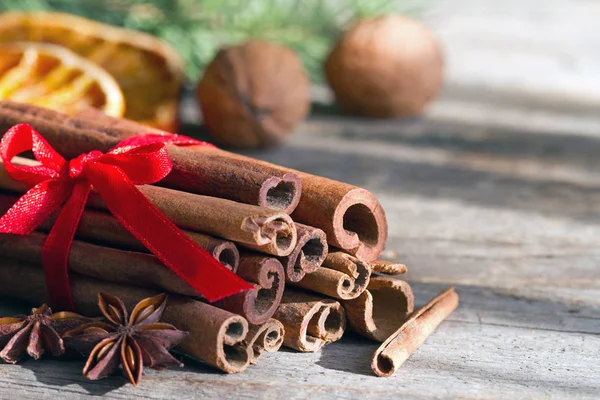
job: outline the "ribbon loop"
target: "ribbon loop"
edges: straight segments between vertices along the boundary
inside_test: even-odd
[[[96,151],[80,155],[67,163],[30,125],[22,124],[10,128],[0,142],[0,155],[4,162],[7,173],[15,180],[23,181],[33,186],[0,220],[0,233],[29,234],[64,204],[60,213],[43,247],[42,258],[50,300],[56,308],[74,310],[67,272],[69,251],[80,219],[92,187],[100,195],[115,218],[169,268],[207,300],[212,301],[243,291],[252,289],[252,286],[226,268],[207,252],[190,239],[149,201],[142,194],[134,185],[155,183],[170,173],[172,166],[165,143],[188,145],[209,145],[184,136],[152,134],[136,136],[126,139],[106,154]],[[30,149],[41,165],[31,166],[13,165],[12,157]]]
[[[163,179],[172,170],[172,164],[166,146],[161,143],[151,143],[134,147],[118,147],[112,150],[98,161],[104,164],[118,166],[134,184],[149,184],[157,182]]]
[[[67,164],[63,157],[54,150],[30,125],[24,124],[19,124],[11,128],[7,131],[2,139],[2,146],[0,146],[0,155],[4,163],[8,174],[15,180],[22,181],[33,186],[50,178],[58,178]],[[42,164],[35,166],[15,166],[11,161],[17,155],[32,149],[34,156]]]

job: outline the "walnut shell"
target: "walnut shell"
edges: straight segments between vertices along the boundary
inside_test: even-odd
[[[420,113],[427,103],[433,99],[441,87],[443,76],[443,57],[441,49],[436,39],[430,30],[420,22],[398,15],[389,15],[379,17],[363,19],[342,35],[329,55],[325,64],[326,77],[336,96],[337,102],[343,110],[351,114],[372,117],[394,117],[411,115]]]
[[[250,41],[245,43],[220,50],[208,66],[197,87],[196,93],[204,116],[204,121],[215,140],[224,145],[234,147],[265,147],[277,144],[283,141],[298,123],[304,119],[310,107],[310,80],[298,56],[292,50],[272,43],[260,41]]]

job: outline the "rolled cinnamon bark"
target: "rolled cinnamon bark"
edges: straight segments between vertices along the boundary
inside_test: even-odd
[[[392,261],[380,260],[376,260],[369,263],[371,267],[373,273],[379,273],[389,275],[398,275],[405,274],[408,270],[406,265],[396,262]]]
[[[283,324],[285,331],[283,345],[304,352],[316,352],[327,343],[339,340],[343,334],[346,326],[346,320],[344,311],[339,302],[330,299],[320,298],[302,291],[286,288],[281,304],[273,317]]]
[[[74,239],[69,256],[69,271],[110,282],[160,290],[192,297],[199,297],[198,293],[172,271],[164,266],[160,260],[151,254],[133,252],[95,245]],[[28,235],[0,234],[0,252],[2,256],[42,265],[42,249],[48,235],[38,232],[34,232]]]
[[[349,328],[358,333],[371,339],[381,342],[385,341],[393,332],[397,330],[414,310],[414,296],[410,285],[405,281],[383,276],[372,276],[367,289],[358,298],[341,302],[345,310]]]
[[[284,335],[285,333],[283,325],[280,321],[274,319],[270,319],[262,325],[250,325],[248,333],[242,344],[251,349],[252,358],[250,362],[251,364],[255,364],[257,360],[262,354],[264,352],[275,352],[279,350],[283,343]]]
[[[370,261],[376,259],[384,249],[387,238],[387,222],[384,210],[374,195],[367,190],[334,180],[305,173],[297,172],[300,177],[303,189],[303,194],[297,207],[292,216],[296,221],[322,229],[326,234],[329,243],[366,261]],[[291,170],[285,170],[291,172],[297,171]]]
[[[188,338],[177,347],[180,351],[205,362],[228,373],[237,373],[246,369],[252,356],[250,349],[242,344],[248,332],[248,323],[243,317],[198,301],[177,295],[170,295],[163,316],[163,321],[171,324],[182,330],[190,332]],[[12,260],[6,257],[0,257],[0,294],[39,304],[49,301],[46,292],[44,273],[40,266]],[[71,278],[71,287],[75,304],[79,313],[91,316],[100,316],[97,301],[97,292],[106,292],[118,297],[131,309],[142,299],[160,294],[157,291],[107,282],[73,274]]]
[[[322,265],[328,253],[328,247],[325,233],[319,229],[296,223],[297,235],[297,242],[295,247],[291,254],[287,256],[279,258],[285,268],[286,274],[286,280],[289,282],[298,282],[307,274],[313,273]]]
[[[292,252],[296,243],[297,235],[294,223],[287,214],[266,208],[239,203],[224,199],[199,195],[148,185],[141,185],[136,187],[174,223],[181,228],[230,240],[250,249],[278,256],[286,256]],[[4,168],[4,164],[0,161],[0,189],[23,192],[27,188],[20,182],[15,182],[9,177]],[[98,209],[106,210],[106,206],[99,195],[92,193],[88,200],[88,206]],[[13,163],[21,165],[38,165],[36,161],[15,157]]]
[[[85,241],[110,247],[140,252],[149,252],[146,248],[113,217],[107,213],[91,210],[85,210],[77,227],[76,238]],[[239,263],[239,252],[234,243],[194,232],[182,230],[188,237],[211,254],[225,266],[235,272]],[[0,214],[4,214],[17,201],[18,197],[0,193]],[[57,212],[39,227],[40,232],[49,232],[57,217]]]
[[[289,214],[296,208],[301,194],[301,184],[297,175],[265,164],[249,163],[242,157],[242,162],[235,162],[236,158],[234,154],[214,148],[205,147],[199,148],[201,155],[190,149],[169,145],[169,152],[173,165],[173,171],[160,183],[170,187],[199,194],[230,199],[238,202],[272,208]],[[6,101],[1,101],[0,106],[0,130],[5,131],[12,126],[19,123],[28,123],[41,133],[59,153],[68,159],[93,150],[107,151],[124,138],[142,133],[156,132],[156,130],[129,120],[111,118],[98,111],[88,110],[76,115],[68,115],[34,106]]]
[[[252,324],[259,325],[264,323],[271,318],[277,309],[280,303],[284,292],[285,278],[285,273],[282,265],[277,259],[270,257],[258,255],[244,254],[241,258],[237,273],[239,275],[247,281],[255,283],[255,289],[227,297],[214,303],[215,306],[219,307],[243,316]]]
[[[395,332],[380,346],[374,354],[371,365],[374,372],[379,376],[386,377],[392,375],[403,363],[426,339],[446,317],[452,313],[458,306],[459,298],[453,287],[451,287],[438,295],[428,303],[417,311]]]
[[[354,299],[361,295],[366,289],[370,279],[371,272],[370,265],[348,254],[337,251],[328,254],[325,259],[321,268],[310,274],[305,275],[303,279],[297,282],[291,283],[292,285],[320,293],[342,300],[347,300]]]

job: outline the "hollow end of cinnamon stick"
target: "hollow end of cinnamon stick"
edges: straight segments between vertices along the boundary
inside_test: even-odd
[[[258,205],[264,207],[280,211],[290,215],[296,209],[301,197],[301,183],[300,179],[296,174],[290,173],[285,173],[282,177],[274,176],[264,181],[260,188],[259,192]]]
[[[206,235],[183,230],[183,232],[193,241],[210,253],[226,267],[234,272],[236,272],[239,265],[240,255],[236,245],[232,242]]]
[[[337,302],[324,305],[322,307],[310,320],[307,327],[307,333],[312,336],[320,339],[326,342],[333,342],[339,340],[342,336],[346,327],[346,320],[343,308]]]
[[[232,271],[236,272],[239,265],[239,252],[236,246],[231,242],[226,241],[222,241],[212,249],[212,253],[213,257],[214,257],[226,267]]]
[[[376,375],[383,377],[387,377],[393,375],[396,371],[408,358],[433,332],[445,318],[447,318],[457,307],[460,299],[452,286],[438,295],[424,306],[414,312],[408,320],[383,343],[374,353],[371,366]]]
[[[267,326],[267,329],[264,329],[264,338],[261,343],[261,347],[267,352],[275,352],[279,350],[283,344],[283,340],[285,332],[283,325],[278,321],[274,319],[270,319],[269,321],[262,326]]]
[[[237,272],[239,276],[248,281],[255,284],[255,288],[248,291],[230,296],[214,303],[216,306],[244,316],[251,324],[259,325],[264,323],[272,317],[280,303],[284,292],[285,278],[285,274],[282,264],[276,259],[271,257],[256,255],[246,254],[241,257],[239,266]]]
[[[298,282],[291,283],[292,285],[323,294],[341,300],[348,300],[357,298],[365,291],[370,280],[371,272],[370,266],[366,263],[351,255],[337,251],[327,254],[322,266],[313,273],[305,275],[303,279]]]
[[[414,309],[414,296],[410,285],[405,281],[385,276],[372,276],[367,289],[358,298],[341,302],[345,309],[349,327],[354,331],[376,341],[383,342],[404,323]]]
[[[254,239],[253,243],[248,242],[243,244],[246,248],[278,256],[288,256],[294,249],[297,242],[297,232],[295,224],[291,218],[286,214],[282,213],[279,213],[268,216],[248,217],[243,220],[241,230],[251,233]]]
[[[221,323],[219,334],[219,346],[217,346],[217,352],[215,360],[215,366],[227,373],[237,373],[246,369],[252,359],[252,350],[242,345],[242,343],[248,332],[248,325],[245,319],[241,316],[233,315]]]
[[[297,235],[297,242],[295,248],[289,256],[279,258],[284,266],[286,273],[286,280],[289,282],[299,282],[305,275],[316,271],[322,264],[328,253],[328,246],[325,233],[320,229],[296,223]]]
[[[304,194],[296,210],[292,215],[295,221],[323,229],[330,245],[337,247],[365,261],[371,261],[376,259],[384,249],[388,233],[387,221],[384,210],[374,195],[367,190],[324,178],[300,173]],[[322,202],[324,197],[328,199],[326,203]]]
[[[252,350],[252,358],[251,363],[255,364],[259,357],[265,352],[275,352],[279,350],[283,343],[284,333],[284,329],[283,324],[279,321],[274,319],[270,319],[262,325],[249,325],[249,331],[243,343],[244,345]]]
[[[343,334],[346,326],[345,312],[337,301],[320,297],[301,291],[287,288],[281,304],[273,317],[280,321],[285,328],[284,346],[303,352],[315,352],[319,350],[327,343],[338,340]]]
[[[339,203],[333,216],[334,236],[328,239],[341,248],[363,260],[369,261],[376,259],[384,249],[387,238],[387,220],[383,209],[373,194],[363,188],[357,188],[347,193]]]

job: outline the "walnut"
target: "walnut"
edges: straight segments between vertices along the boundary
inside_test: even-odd
[[[325,65],[326,77],[335,94],[339,106],[345,111],[351,114],[369,117],[394,117],[418,114],[435,96],[441,87],[443,76],[443,56],[440,46],[431,31],[420,22],[398,15],[388,15],[379,17],[363,19],[342,35],[327,58]]]
[[[249,41],[245,43],[220,50],[208,66],[197,87],[197,97],[203,112],[205,124],[216,141],[220,144],[235,147],[266,147],[281,143],[291,132],[296,125],[306,117],[310,107],[310,80],[298,57],[292,50],[272,43],[261,41]]]

